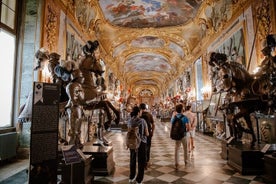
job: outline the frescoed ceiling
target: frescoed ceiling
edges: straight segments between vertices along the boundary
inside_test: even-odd
[[[196,16],[197,11],[201,4],[201,0],[167,0],[169,1],[161,0],[124,0],[120,1],[116,0],[100,0],[100,6],[106,19],[113,25],[132,28],[160,27],[164,27],[181,25],[186,23]]]
[[[151,91],[153,95],[160,96],[166,91],[172,82],[176,81],[178,77],[184,73],[187,68],[202,54],[202,50],[206,49],[208,43],[223,27],[232,17],[233,13],[246,3],[246,0],[142,0],[79,0],[76,6],[79,14],[74,15],[78,18],[79,23],[83,25],[94,34],[96,39],[100,42],[104,62],[125,87],[135,95],[141,94],[142,91]],[[85,4],[86,10],[89,5],[89,11],[82,10],[83,6],[80,4]],[[88,12],[86,16],[85,12]]]

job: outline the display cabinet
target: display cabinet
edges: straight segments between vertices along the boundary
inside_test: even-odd
[[[226,122],[223,110],[221,108],[225,102],[225,100],[226,92],[220,92],[218,93],[213,93],[210,100],[206,115],[205,128],[204,133],[215,137],[221,139],[226,137]]]
[[[196,113],[197,115],[197,131],[204,132],[205,128],[205,123],[206,111],[208,107],[209,103],[209,100],[197,100],[199,101],[195,101],[191,103],[192,107],[192,112]]]

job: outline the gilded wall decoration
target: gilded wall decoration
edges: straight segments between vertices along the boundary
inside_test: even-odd
[[[271,33],[272,29],[272,23],[271,21],[272,17],[270,17],[271,11],[273,11],[273,7],[269,0],[261,0],[263,1],[258,1],[257,5],[256,3],[255,11],[257,19],[256,18],[255,23],[257,28],[257,32],[256,37],[257,36],[256,40],[258,59],[262,60],[264,57],[260,51],[263,49],[263,43],[269,33]],[[258,61],[259,64],[262,61]],[[275,12],[275,9],[274,10]]]
[[[45,31],[44,44],[42,45],[46,45],[50,52],[55,51],[56,51],[57,47],[57,43],[58,37],[59,32],[57,28],[59,24],[60,11],[58,8],[53,6],[52,0],[48,0],[46,4],[45,19]]]
[[[259,3],[256,9],[257,16],[258,34],[261,40],[265,39],[267,35],[271,32],[272,25],[271,24],[271,18],[269,14],[271,6],[270,5],[269,0],[264,0],[260,3]]]
[[[67,9],[67,10],[72,13],[76,10],[75,9],[76,0],[61,0],[61,1]]]

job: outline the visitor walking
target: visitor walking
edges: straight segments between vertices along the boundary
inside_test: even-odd
[[[139,108],[140,107],[134,106],[131,113],[131,117],[128,121],[128,128],[139,126],[139,134],[141,141],[139,146],[137,150],[135,149],[130,149],[130,169],[129,182],[135,182],[138,184],[142,183],[144,176],[144,172],[146,160],[146,152],[147,136],[149,135],[146,121],[142,118],[138,117],[142,114]],[[138,158],[138,168],[137,177],[136,174],[136,161]]]
[[[184,154],[184,162],[187,167],[188,163],[187,142],[186,136],[186,132],[189,131],[189,123],[188,118],[184,115],[183,114],[183,104],[177,104],[175,107],[175,111],[174,111],[171,119],[172,127],[178,117],[179,119],[180,117],[182,125],[186,130],[186,131],[184,134],[183,138],[179,140],[175,140],[175,169],[178,170],[179,166],[179,162],[180,148],[182,143]]]
[[[146,154],[147,152],[146,157],[147,155],[146,160],[145,169],[147,169],[150,165],[150,154],[151,146],[151,142],[155,127],[154,120],[152,114],[147,111],[147,105],[145,103],[141,103],[139,107],[142,112],[141,117],[141,118],[145,119],[145,120],[147,124],[149,135],[147,138],[147,143]]]

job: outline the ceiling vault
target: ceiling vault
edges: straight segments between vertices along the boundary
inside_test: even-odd
[[[206,48],[206,44],[214,39],[216,34],[222,31],[224,27],[234,16],[243,7],[247,6],[247,0],[193,0],[173,1],[151,0],[126,0],[122,1],[114,0],[79,0],[78,2],[62,0],[66,7],[74,7],[79,24],[83,24],[83,14],[87,15],[84,18],[89,19],[89,24],[86,28],[94,38],[100,42],[103,55],[103,59],[105,63],[116,76],[121,81],[126,85],[126,89],[130,89],[134,95],[138,94],[145,90],[151,91],[154,95],[159,96],[165,92],[170,84],[176,80],[179,76],[184,74],[185,70]]]

